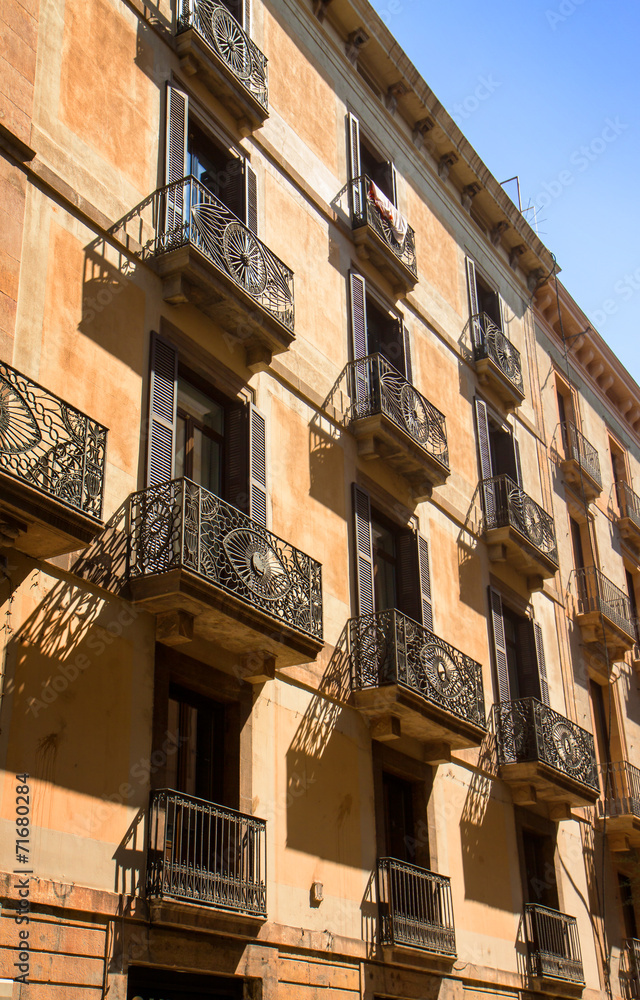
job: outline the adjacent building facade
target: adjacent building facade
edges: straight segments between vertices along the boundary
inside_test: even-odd
[[[2,196],[0,238],[0,574],[3,656],[0,720],[2,880],[0,995],[22,1000],[208,1000],[213,997],[302,1000],[639,996],[640,701],[637,597],[640,562],[640,390],[562,286],[555,260],[462,135],[369,4],[360,0],[90,0],[85,4],[8,0],[0,120]]]

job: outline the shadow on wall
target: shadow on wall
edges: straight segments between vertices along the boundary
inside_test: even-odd
[[[320,410],[309,423],[310,433],[309,460],[310,464],[310,496],[342,518],[346,517],[344,482],[344,444],[343,439],[345,419],[349,404],[349,400],[346,390],[346,369],[344,369],[321,406]],[[333,418],[326,417],[326,413],[333,413]]]
[[[377,894],[376,871],[372,871],[369,877],[361,904],[361,935],[366,947],[367,958],[371,959],[375,956],[378,944],[378,915]]]
[[[482,582],[482,576],[478,571],[478,535],[482,527],[482,511],[480,505],[480,484],[475,491],[466,514],[464,526],[460,530],[457,540],[458,556],[459,595],[461,603],[474,610],[480,615],[484,615],[485,605],[484,588]]]
[[[493,782],[498,770],[495,735],[490,731],[485,736],[481,745],[477,770],[474,774],[466,798],[460,822],[460,827],[465,893],[465,898],[479,901],[488,906],[507,912],[514,912],[514,904],[509,877],[496,878],[494,868],[496,857],[507,857],[507,847],[504,826],[504,805],[492,798]],[[492,725],[490,716],[490,730]]]
[[[301,720],[287,753],[287,846],[352,867],[361,865],[360,825],[357,792],[358,784],[357,771],[359,766],[357,748],[353,747],[351,756],[349,743],[338,727],[344,704],[350,692],[350,676],[347,646],[347,631],[345,627],[317,691]]]
[[[144,330],[145,314],[145,293],[136,280],[142,268],[140,263],[116,251],[103,240],[96,240],[85,249],[82,301],[82,317],[78,329],[111,356],[120,360],[133,372],[142,377],[144,366],[144,350],[145,338],[139,334]]]

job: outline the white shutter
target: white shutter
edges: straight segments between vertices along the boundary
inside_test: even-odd
[[[165,184],[169,185],[186,177],[187,171],[188,105],[188,98],[185,93],[167,84],[165,160]],[[185,220],[185,189],[181,184],[166,193],[165,232],[171,232],[180,228]]]

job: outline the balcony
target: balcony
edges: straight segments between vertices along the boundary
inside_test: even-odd
[[[0,481],[2,496],[0,503],[0,545],[8,545],[35,557],[51,557],[76,550],[88,544],[101,528],[107,430],[99,424],[35,382],[6,364],[0,361]]]
[[[521,354],[486,313],[479,313],[471,318],[474,361],[479,382],[494,392],[509,412],[521,404],[525,396],[523,381]]]
[[[607,763],[599,766],[601,795],[597,805],[599,819],[606,822],[607,840],[611,851],[625,851],[640,847],[640,770],[626,761]]]
[[[619,979],[622,991],[622,996],[636,1000],[640,1000],[640,939],[630,938],[624,942],[624,948],[621,954],[621,961]]]
[[[514,801],[523,805],[545,802],[556,808],[550,810],[554,818],[564,818],[571,807],[592,806],[600,794],[596,773],[593,735],[533,697],[497,703],[494,707],[494,716],[500,777],[512,787]]]
[[[479,745],[486,731],[482,670],[479,664],[397,610],[391,609],[350,619],[348,628],[350,663],[354,704],[371,721],[373,738],[390,739],[404,735],[413,737],[425,744],[425,759],[436,759],[430,752],[441,755],[443,743],[449,750]]]
[[[545,980],[560,980],[579,986],[584,985],[584,974],[576,919],[553,909],[536,904],[526,903],[524,909],[524,923],[528,962],[529,977]]]
[[[580,494],[584,491],[586,498],[590,502],[596,499],[602,491],[602,484],[599,459],[596,449],[584,436],[572,422],[560,423],[562,444],[565,457],[560,459],[560,466],[568,483]]]
[[[170,898],[212,907],[262,919],[266,918],[266,821],[169,789],[162,789],[151,792],[148,843],[146,892],[148,898],[159,899]]]
[[[633,648],[636,640],[636,629],[629,597],[600,571],[595,567],[588,567],[574,571],[576,586],[576,604],[575,623],[581,630],[583,641],[590,645],[604,646],[611,661],[622,659],[627,652]]]
[[[411,290],[418,281],[414,231],[397,211],[390,205],[387,213],[378,202],[374,183],[368,176],[362,175],[351,182],[351,204],[353,237],[360,259],[369,259],[390,282],[398,294]]]
[[[623,538],[637,549],[640,549],[640,498],[627,483],[618,481],[616,485],[616,489],[619,511],[617,522],[618,527]]]
[[[377,887],[379,922],[379,941],[382,946],[406,947],[430,953],[440,957],[454,959],[456,955],[455,928],[454,923],[450,879],[408,863],[391,858],[378,859],[377,870]]]
[[[553,577],[558,569],[558,552],[553,518],[518,486],[509,476],[503,475],[481,481],[480,487],[484,513],[484,536],[489,548],[489,556],[492,562],[501,562],[530,577],[530,589],[540,589],[544,579]]]
[[[265,652],[277,658],[279,667],[314,660],[322,646],[322,597],[320,564],[250,519],[247,515],[184,477],[134,494],[128,500],[128,575],[131,599],[156,615],[183,616],[194,636],[237,653]]]
[[[201,183],[190,176],[159,189],[112,228],[111,232],[157,272],[162,279],[164,300],[176,305],[188,303],[199,309],[229,332],[247,350],[248,360],[254,357],[268,364],[272,354],[286,350],[294,339],[294,300],[293,273],[218,199]]]
[[[347,413],[348,423],[358,442],[358,454],[366,460],[380,458],[408,480],[415,500],[420,501],[430,498],[433,487],[445,483],[450,471],[445,416],[423,396],[380,354],[374,354],[347,365],[347,383],[351,404]]]
[[[268,116],[268,88],[267,59],[224,5],[213,0],[192,0],[182,4],[176,27],[176,49],[181,61],[181,67],[187,75],[196,75],[233,115],[242,132],[247,135],[251,129],[260,127]]]

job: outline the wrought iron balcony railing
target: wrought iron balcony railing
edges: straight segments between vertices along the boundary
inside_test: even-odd
[[[0,361],[0,471],[97,520],[102,517],[106,440],[107,432],[105,428],[24,375]]]
[[[605,815],[609,818],[625,815],[631,815],[640,819],[640,769],[626,761],[619,761],[606,763],[598,766],[602,799],[599,805],[601,815]]]
[[[602,489],[602,484],[599,457],[596,449],[584,436],[574,423],[567,421],[559,425],[566,459],[573,459],[591,479]]]
[[[346,417],[351,422],[381,413],[387,417],[442,465],[444,469],[449,470],[449,458],[445,416],[432,404],[380,354],[376,353],[350,363],[347,367],[347,383],[351,404]]]
[[[526,903],[524,910],[524,922],[529,964],[529,974],[534,977],[560,979],[579,984],[584,982],[584,974],[576,919],[553,909],[536,904]]]
[[[195,29],[217,56],[223,61],[239,82],[266,110],[268,106],[268,90],[267,59],[224,5],[213,0],[182,0],[175,33],[179,34],[191,28]]]
[[[494,707],[494,717],[497,742],[498,760],[501,765],[535,762],[546,764],[560,774],[597,792],[599,787],[596,773],[594,741],[593,735],[533,697],[515,700],[499,702]]]
[[[183,477],[133,494],[129,501],[129,579],[183,569],[195,573],[210,583],[273,619],[318,640],[322,640],[322,592],[320,564],[250,519],[247,515],[202,487]]]
[[[625,961],[624,978],[627,989],[625,996],[640,1000],[640,940],[634,938],[630,938],[625,941],[625,950],[624,957]]]
[[[381,944],[412,947],[441,955],[456,957],[455,929],[450,880],[449,878],[393,858],[383,858],[378,860],[377,873],[377,887],[379,910],[379,936]]]
[[[471,318],[474,361],[490,358],[523,398],[524,396],[522,365],[520,353],[491,318],[485,313],[478,313]]]
[[[111,233],[132,247],[143,260],[153,259],[182,247],[193,247],[219,272],[228,279],[289,332],[294,331],[294,291],[293,272],[232,213],[224,204],[192,175],[158,189],[112,228]]]
[[[597,568],[592,566],[574,570],[576,584],[577,610],[578,615],[588,614],[592,612],[599,612],[633,640],[637,638],[636,627],[629,597]]]
[[[349,620],[349,644],[353,690],[362,690],[398,684],[465,721],[485,729],[486,723],[481,665],[399,611],[392,609],[365,615]]]
[[[381,211],[374,198],[374,189],[373,182],[367,175],[362,175],[351,182],[352,228],[356,229],[364,225],[369,226],[387,246],[387,247],[417,279],[417,267],[415,243],[415,231],[406,223],[406,231],[402,237],[395,231],[386,215]]]
[[[640,498],[631,488],[626,482],[618,481],[616,485],[617,498],[621,517],[631,519],[640,532]]]
[[[162,789],[151,792],[147,871],[147,896],[152,897],[173,897],[258,916],[266,916],[266,821],[169,789]]]
[[[486,530],[509,526],[515,529],[544,556],[557,566],[558,562],[558,552],[553,518],[529,496],[508,475],[502,475],[482,480],[481,488]]]

